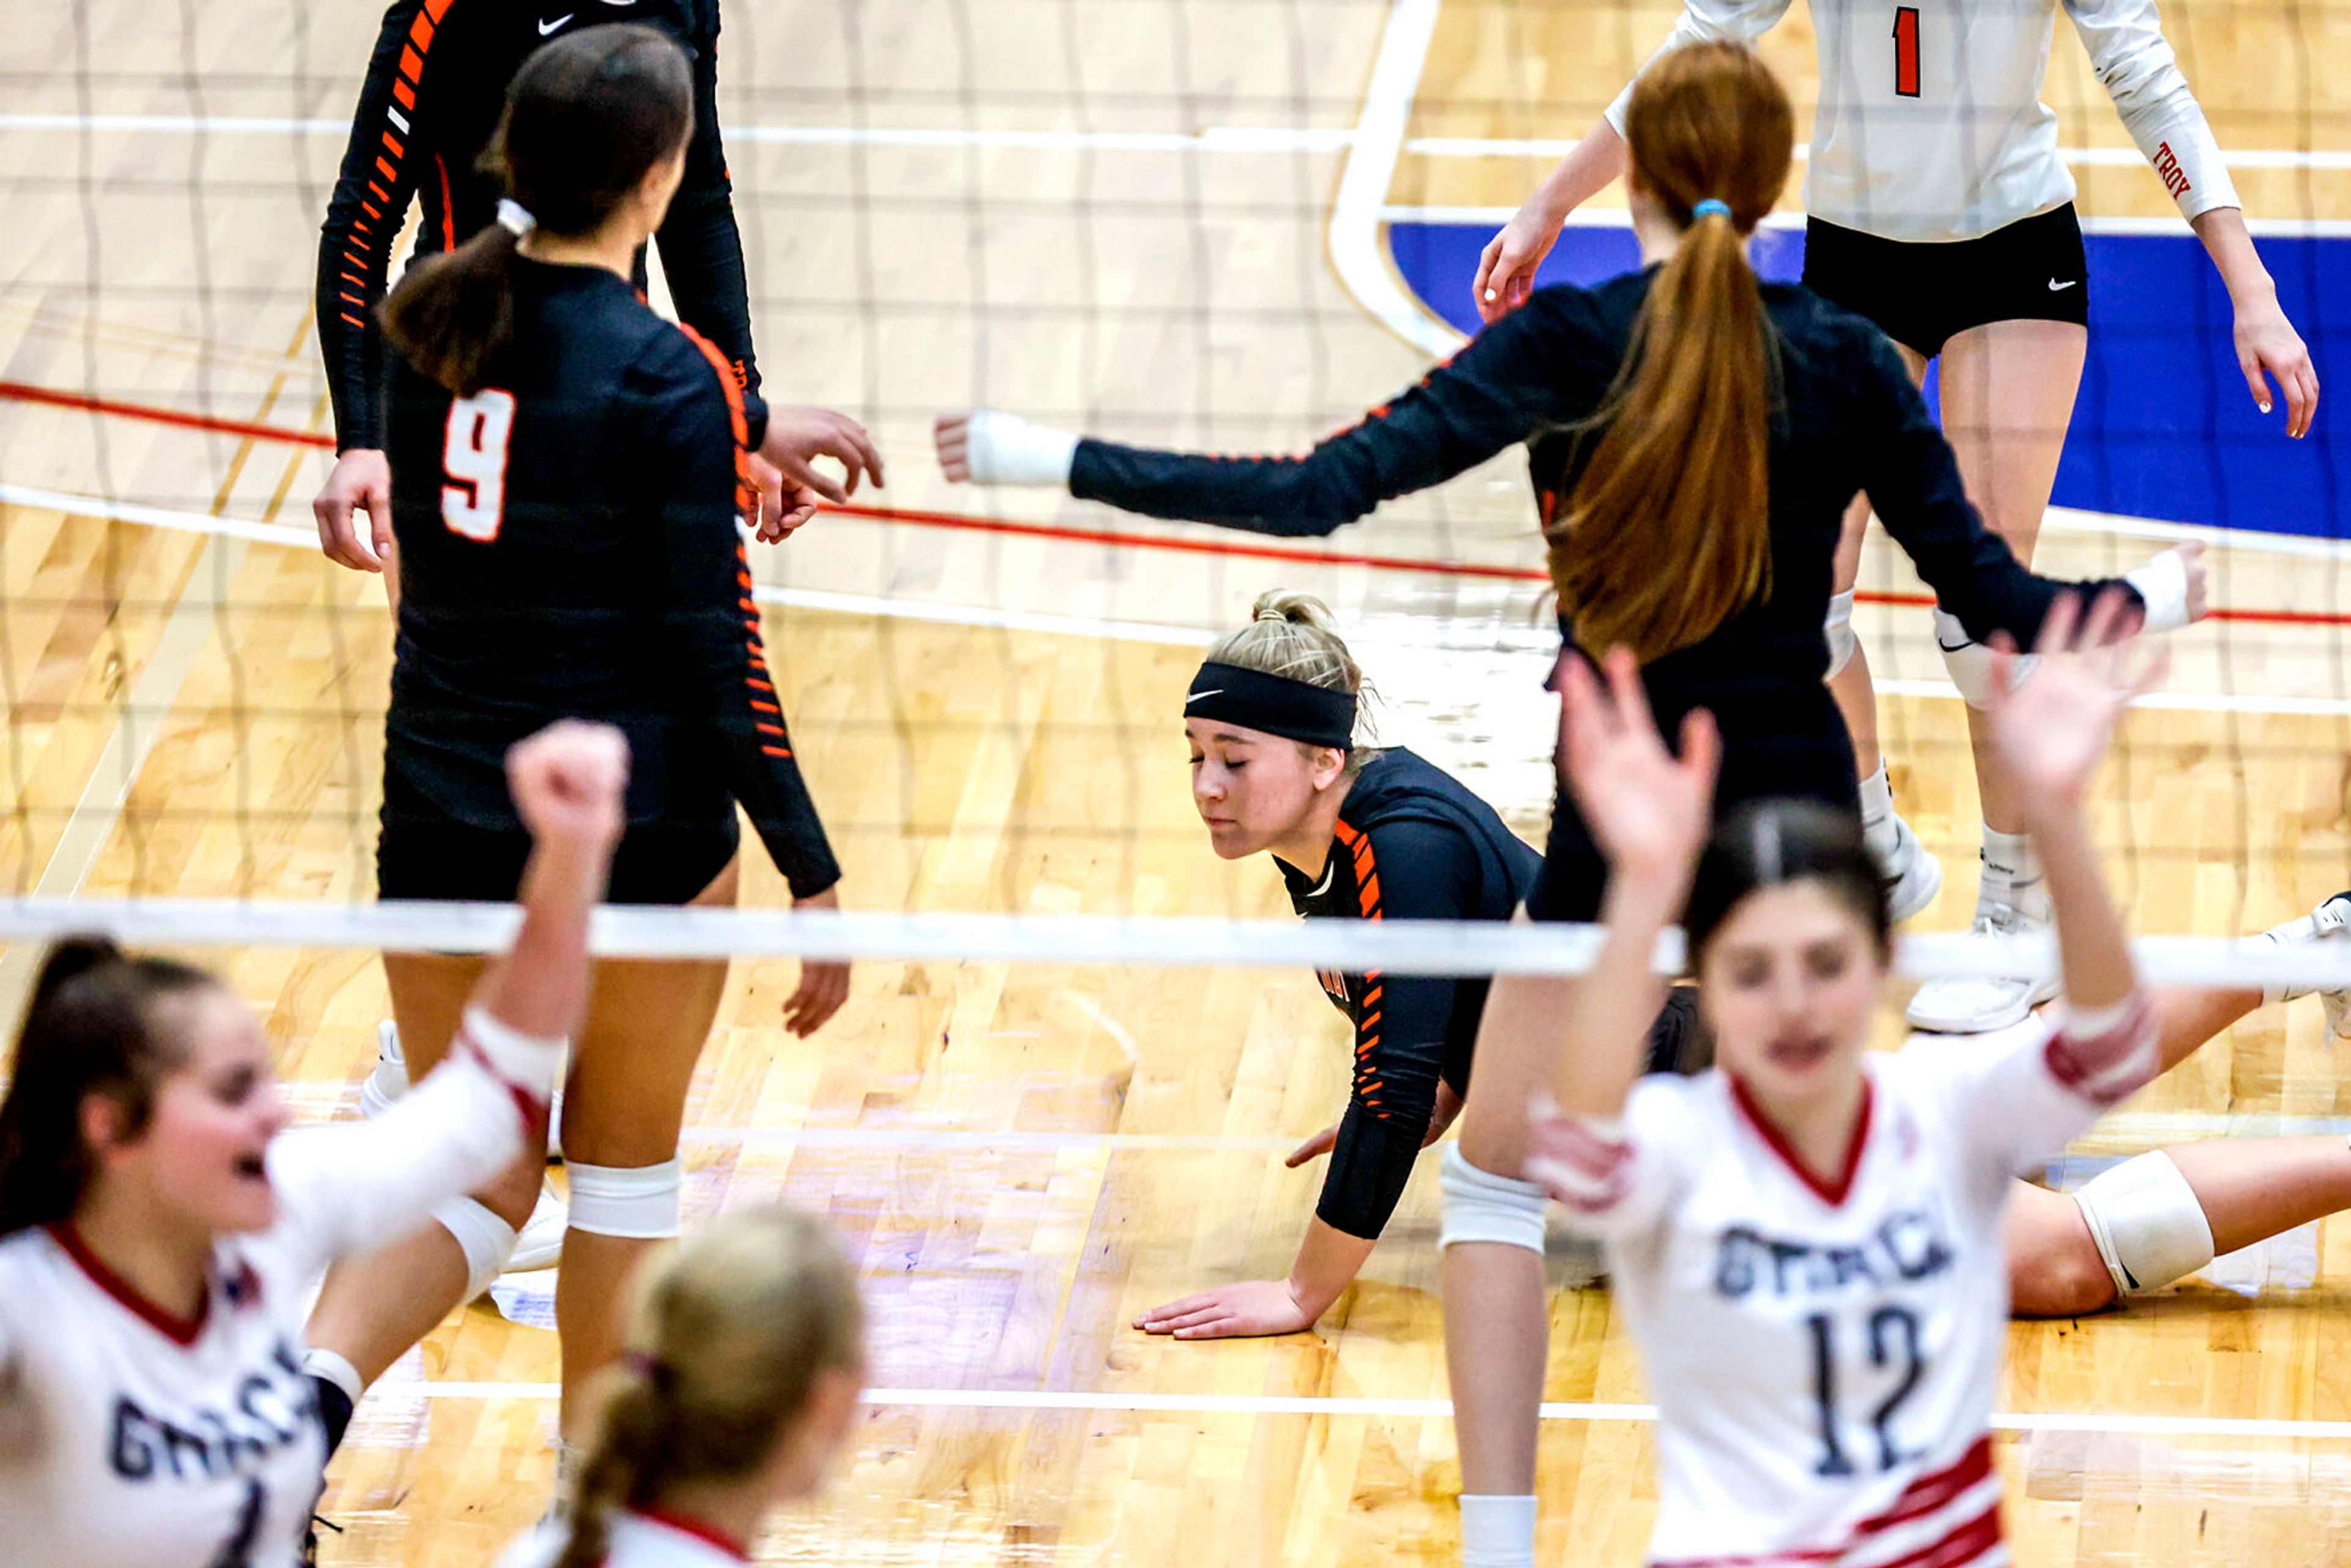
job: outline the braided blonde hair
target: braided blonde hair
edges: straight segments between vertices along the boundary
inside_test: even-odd
[[[786,1427],[802,1412],[820,1374],[862,1366],[862,1308],[849,1256],[827,1227],[810,1216],[778,1206],[729,1212],[686,1241],[643,1281],[623,1357],[601,1373],[597,1425],[578,1475],[569,1536],[556,1568],[599,1568],[607,1554],[613,1513],[646,1504],[680,1481],[747,1478],[768,1465]]]

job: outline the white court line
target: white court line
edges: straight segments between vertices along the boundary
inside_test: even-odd
[[[777,144],[1151,152],[1344,152],[1360,141],[1363,127],[1211,126],[1196,132],[1086,131],[1050,128],[991,128],[729,123],[723,128],[727,140]],[[0,112],[0,131],[107,131],[181,136],[258,137],[298,135],[348,138],[351,123],[344,119],[100,113]],[[1437,158],[1538,157],[1555,161],[1574,147],[1573,140],[1451,137],[1419,137],[1399,141],[1399,152]],[[2328,171],[2351,169],[2351,151],[2239,148],[2223,152],[2224,162],[2234,168]],[[2072,166],[2143,167],[2147,159],[2134,147],[2060,148],[2061,160]],[[1810,149],[1799,143],[1794,156],[1805,160]]]
[[[754,591],[758,601],[790,608],[1176,646],[1207,646],[1220,632],[1175,625],[764,585]],[[305,528],[211,517],[0,482],[0,501],[169,529],[304,549],[316,549],[316,532]],[[2261,695],[2158,692],[2138,698],[2138,706],[2176,710],[2325,716],[2351,715],[2351,700]],[[2210,544],[2260,550],[2269,548],[2272,537],[2116,518],[2111,532],[2165,539],[2200,538]],[[1880,677],[1876,688],[1886,694],[1958,701],[1957,690],[1944,680]],[[2103,531],[2100,515],[2053,508],[2048,527],[2074,531]],[[2351,546],[2314,540],[2290,540],[2296,545],[2327,545],[2331,552],[2351,550]],[[1099,541],[1073,539],[1073,545],[1092,546]],[[1364,645],[1378,645],[1381,638],[1367,637]]]
[[[865,1390],[862,1402],[877,1407],[1194,1415],[1299,1416],[1331,1417],[1445,1418],[1453,1414],[1450,1400],[1242,1395],[1008,1391],[876,1387]],[[2052,1431],[2324,1441],[2351,1440],[2351,1420],[2142,1416],[2125,1413],[1996,1413],[1990,1421],[1994,1430],[2027,1432]],[[377,1386],[410,1397],[550,1401],[558,1397],[559,1385],[536,1382],[393,1382],[388,1379]],[[1547,1401],[1539,1407],[1541,1419],[1644,1424],[1656,1421],[1656,1406],[1646,1404]]]
[[[1380,212],[1386,200],[1439,10],[1439,0],[1392,0],[1366,92],[1357,133],[1348,156],[1330,220],[1327,237],[1332,263],[1343,287],[1375,319],[1421,351],[1440,358],[1450,356],[1467,340],[1425,310],[1403,284],[1380,237]]]
[[[1470,226],[1500,226],[1515,215],[1518,208],[1507,206],[1388,204],[1378,214],[1382,222]],[[2080,221],[2084,233],[2093,235],[2137,235],[2194,238],[2191,228],[2177,214],[2145,217],[2083,216]],[[2246,218],[2247,230],[2258,237],[2351,238],[2351,219]],[[1569,214],[1565,226],[1625,229],[1630,227],[1629,211],[1622,207],[1586,205]],[[1778,231],[1801,231],[1806,224],[1803,213],[1782,211],[1767,214],[1759,226]]]

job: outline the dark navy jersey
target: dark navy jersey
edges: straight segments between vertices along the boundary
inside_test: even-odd
[[[548,39],[595,25],[632,21],[657,26],[686,49],[694,65],[695,121],[684,180],[655,239],[679,316],[719,347],[744,392],[753,445],[763,436],[766,417],[752,347],[744,262],[716,107],[718,0],[392,0],[368,67],[342,164],[323,225],[317,273],[316,311],[340,450],[382,446],[381,397],[387,353],[375,312],[387,289],[392,251],[413,197],[423,202],[416,256],[453,248],[494,221],[500,188],[476,166],[498,123],[509,82],[528,56]]]
[[[1844,509],[1862,491],[1943,605],[1979,641],[2002,630],[2029,646],[2062,584],[2032,575],[1983,524],[1966,497],[1953,455],[1891,343],[1873,325],[1793,285],[1765,283],[1761,292],[1773,330],[1779,394],[1770,438],[1771,591],[1696,643],[1655,662],[1646,672],[1652,685],[1730,701],[1818,685],[1828,668],[1823,628]],[[1437,485],[1519,442],[1528,443],[1539,512],[1547,524],[1572,493],[1603,425],[1587,424],[1604,404],[1654,276],[1655,269],[1621,276],[1594,288],[1547,286],[1401,395],[1301,457],[1222,457],[1146,451],[1088,439],[1078,445],[1070,483],[1071,494],[1153,516],[1197,519],[1272,535],[1324,535],[1387,499]]]
[[[1510,831],[1491,807],[1446,773],[1405,748],[1376,753],[1354,779],[1341,810],[1328,860],[1319,879],[1279,861],[1296,912],[1302,915],[1361,919],[1509,920],[1533,883],[1541,857]],[[1327,1225],[1362,1239],[1377,1237],[1398,1201],[1432,1118],[1439,1082],[1466,1095],[1475,1040],[1489,979],[1372,974],[1322,976],[1324,990],[1355,1029],[1353,1086],[1316,1213]]]
[[[718,350],[649,309],[622,277],[597,267],[554,266],[517,256],[514,339],[476,396],[461,400],[401,361],[392,373],[387,416],[394,527],[403,579],[385,763],[387,774],[457,821],[490,829],[517,829],[502,763],[509,746],[559,716],[604,720],[622,728],[633,747],[627,805],[631,824],[728,821],[738,800],[799,898],[827,889],[840,874],[795,759],[766,657],[736,511],[743,424],[737,388]]]

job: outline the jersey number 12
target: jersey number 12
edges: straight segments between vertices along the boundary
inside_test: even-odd
[[[1896,1370],[1895,1385],[1869,1414],[1878,1471],[1883,1472],[1919,1456],[1903,1451],[1891,1428],[1896,1414],[1916,1389],[1925,1371],[1919,1322],[1913,1312],[1899,1306],[1884,1306],[1870,1315],[1866,1327],[1868,1362],[1875,1370]],[[1856,1473],[1855,1460],[1847,1454],[1839,1428],[1843,1419],[1835,1378],[1838,1360],[1834,1321],[1826,1313],[1815,1313],[1806,1320],[1813,1341],[1815,1389],[1823,1450],[1813,1469],[1822,1477],[1848,1477]]]
[[[486,543],[496,538],[501,524],[508,448],[516,405],[511,392],[491,388],[453,402],[448,416],[444,451],[445,483],[442,492],[442,514],[446,527],[463,537]]]
[[[1920,95],[1919,43],[1920,10],[1914,6],[1901,6],[1896,9],[1893,37],[1896,46],[1896,92],[1897,96],[1916,98]]]

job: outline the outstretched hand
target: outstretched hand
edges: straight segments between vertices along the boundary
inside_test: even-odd
[[[1988,711],[1992,740],[2028,810],[2078,805],[2108,748],[2122,710],[2158,681],[2168,664],[2165,652],[2126,631],[2134,609],[2121,591],[2109,589],[2083,611],[2075,594],[2061,595],[2044,621],[2028,671],[2008,638],[1996,635]]]
[[[1491,239],[1482,252],[1473,284],[1473,300],[1481,320],[1490,324],[1525,303],[1532,289],[1536,273],[1558,240],[1562,224],[1530,201]]]
[[[1573,651],[1562,656],[1556,679],[1562,699],[1558,764],[1562,784],[1571,791],[1595,841],[1613,866],[1646,873],[1680,873],[1693,866],[1710,829],[1712,795],[1719,757],[1719,735],[1710,714],[1696,709],[1683,722],[1679,758],[1669,753],[1657,728],[1631,653],[1616,646],[1601,660],[1605,686]]]
[[[2298,439],[2308,434],[2319,398],[2319,381],[2306,345],[2273,293],[2239,308],[2235,315],[2232,337],[2238,362],[2258,410],[2266,415],[2273,406],[2265,375],[2275,380],[2287,402],[2287,435]]]
[[[1187,1297],[1152,1310],[1134,1321],[1134,1327],[1146,1333],[1190,1340],[1267,1336],[1298,1333],[1311,1328],[1315,1320],[1299,1302],[1286,1281],[1259,1281],[1233,1284]]]

